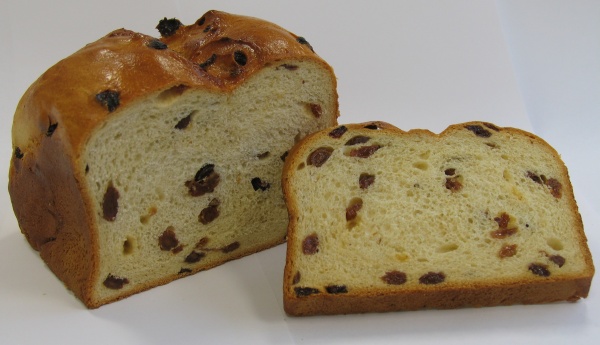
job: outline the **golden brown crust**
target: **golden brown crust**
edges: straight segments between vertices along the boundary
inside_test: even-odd
[[[594,265],[588,248],[582,222],[574,196],[567,169],[556,150],[541,138],[523,130],[507,127],[499,127],[489,123],[476,121],[452,125],[439,134],[423,129],[414,129],[407,132],[384,122],[375,121],[364,123],[343,125],[326,129],[308,136],[291,150],[284,165],[282,186],[289,214],[288,239],[283,289],[284,308],[287,314],[295,316],[303,316],[323,314],[339,314],[414,310],[427,308],[436,309],[546,303],[561,301],[575,301],[588,295],[594,273]],[[326,135],[330,135],[343,127],[350,131],[364,128],[371,125],[370,129],[383,129],[399,135],[413,134],[438,137],[448,136],[469,126],[478,126],[491,131],[502,131],[515,135],[527,137],[543,146],[561,165],[562,174],[565,178],[562,191],[564,199],[569,200],[569,206],[577,224],[575,231],[582,246],[586,270],[580,274],[548,278],[542,281],[534,278],[517,282],[500,280],[468,284],[455,283],[447,287],[430,285],[403,291],[381,288],[355,289],[343,294],[314,293],[309,296],[299,297],[294,294],[292,288],[295,271],[295,253],[288,249],[297,247],[301,240],[294,236],[298,221],[299,208],[292,187],[293,173],[306,157],[308,148]]]
[[[217,93],[229,93],[262,68],[283,59],[308,60],[318,63],[333,74],[332,69],[301,39],[278,26],[258,19],[214,11],[210,11],[194,24],[180,26],[174,34],[160,39],[123,29],[116,30],[95,42],[91,43],[47,70],[23,95],[15,112],[12,129],[13,151],[9,175],[9,193],[21,230],[33,248],[38,250],[50,269],[89,307],[97,307],[105,302],[97,302],[92,295],[92,286],[97,270],[97,245],[96,230],[91,213],[91,199],[82,187],[86,168],[81,159],[84,147],[94,131],[123,108],[158,92],[184,92],[188,89],[199,89]],[[210,64],[203,64],[215,53],[217,58]],[[165,278],[164,284],[174,278]]]

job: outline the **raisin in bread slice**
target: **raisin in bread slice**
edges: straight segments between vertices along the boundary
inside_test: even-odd
[[[573,301],[587,296],[594,269],[566,168],[554,149],[535,135],[516,129],[498,127],[492,124],[477,122],[453,125],[439,135],[425,130],[403,131],[387,124],[374,122],[327,129],[306,138],[290,152],[284,168],[283,188],[290,217],[284,284],[284,304],[287,314],[299,315],[349,313],[538,303],[566,300]]]
[[[282,243],[287,231],[287,214],[281,189],[281,174],[286,152],[302,137],[317,130],[335,125],[338,112],[336,80],[331,67],[315,53],[306,40],[266,21],[211,10],[192,25],[184,25],[176,19],[162,19],[157,27],[162,37],[156,38],[120,29],[87,46],[49,69],[26,92],[16,110],[13,126],[13,155],[10,171],[9,189],[15,213],[22,231],[50,268],[88,307],[93,308],[170,281]]]

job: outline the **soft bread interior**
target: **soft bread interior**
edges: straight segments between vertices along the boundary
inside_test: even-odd
[[[181,87],[165,90],[117,112],[91,137],[80,163],[85,174],[95,218],[98,225],[98,269],[94,287],[100,299],[108,299],[171,280],[274,245],[284,241],[288,218],[281,190],[281,173],[287,151],[300,139],[312,132],[333,125],[337,116],[337,102],[332,74],[317,62],[292,60],[272,64],[254,75],[230,93],[217,93]],[[201,171],[204,167],[204,173],[218,174],[216,185],[213,174],[212,190],[196,196],[190,195],[190,183],[208,180]],[[116,216],[107,220],[105,206],[115,214],[115,202],[117,206]]]
[[[286,282],[287,294],[300,297],[311,294],[341,293],[348,295],[380,291],[421,289],[440,283],[438,288],[471,287],[583,276],[593,271],[580,218],[573,197],[566,169],[553,149],[527,133],[478,124],[473,128],[458,126],[440,136],[421,130],[406,132],[384,129],[354,128],[336,139],[324,131],[303,142],[288,163],[286,193],[293,218],[290,228]],[[353,154],[367,147],[379,147],[373,153],[366,149],[359,155]],[[330,153],[319,157],[313,154],[320,149]],[[347,142],[356,137],[364,137],[355,145]]]

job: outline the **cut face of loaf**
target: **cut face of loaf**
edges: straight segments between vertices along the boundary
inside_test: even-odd
[[[281,190],[281,172],[287,152],[298,140],[312,132],[334,125],[338,114],[335,76],[330,67],[314,53],[306,41],[272,24],[257,19],[210,11],[193,25],[184,26],[176,20],[164,18],[159,25],[162,40],[120,29],[88,46],[50,69],[25,94],[15,116],[13,131],[14,150],[9,187],[14,209],[23,232],[51,269],[88,307],[93,308],[170,281],[282,243],[285,239],[288,218]]]
[[[566,300],[573,301],[587,296],[594,269],[566,168],[555,151],[544,140],[524,131],[477,122],[454,125],[439,135],[423,130],[404,132],[386,123],[372,123],[341,126],[324,130],[305,139],[289,154],[284,170],[283,186],[290,217],[284,285],[284,308],[291,315],[331,314],[538,303]]]

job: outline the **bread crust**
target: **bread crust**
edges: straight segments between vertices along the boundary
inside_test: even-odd
[[[210,10],[191,26],[181,25],[174,34],[157,38],[123,29],[116,30],[83,48],[50,68],[33,83],[22,97],[15,111],[12,129],[13,154],[10,165],[8,190],[20,228],[31,246],[38,251],[48,266],[65,285],[90,308],[95,308],[107,302],[98,300],[93,294],[92,283],[97,280],[97,263],[98,241],[90,193],[85,186],[86,165],[82,158],[85,146],[92,134],[121,109],[161,92],[183,92],[189,89],[198,89],[216,93],[230,93],[264,67],[289,59],[315,62],[333,75],[333,69],[315,53],[306,41],[276,25],[259,19]],[[231,62],[222,57],[209,68],[201,66],[215,54],[229,56],[238,51],[244,52],[246,60],[237,62],[235,70],[231,70]],[[131,291],[128,295],[168,282],[178,277],[174,275]],[[114,100],[103,100],[101,94],[107,91],[116,92],[118,104],[111,104]],[[260,250],[282,243],[283,239],[275,243],[265,244]]]
[[[574,196],[567,169],[556,150],[540,137],[517,128],[499,127],[490,123],[475,121],[451,125],[439,134],[423,129],[414,129],[407,132],[385,122],[375,121],[334,127],[314,133],[295,146],[284,166],[282,184],[289,215],[288,238],[288,247],[284,275],[283,298],[285,313],[294,316],[299,316],[377,312],[404,311],[422,309],[445,309],[467,307],[481,307],[520,304],[534,304],[567,301],[573,302],[588,295],[594,273],[594,266],[581,219]],[[562,197],[569,200],[569,209],[575,217],[576,232],[585,263],[585,270],[579,274],[547,277],[541,280],[536,277],[519,281],[510,281],[499,279],[480,282],[433,285],[424,285],[404,289],[382,288],[373,287],[367,289],[355,288],[348,292],[338,294],[318,293],[297,297],[293,289],[297,253],[292,249],[299,246],[301,239],[294,234],[298,223],[299,207],[293,184],[294,173],[299,165],[304,164],[310,147],[335,130],[344,127],[349,131],[362,129],[368,126],[400,135],[415,135],[442,138],[463,130],[469,126],[479,126],[515,135],[524,136],[542,145],[561,165],[563,180]]]

